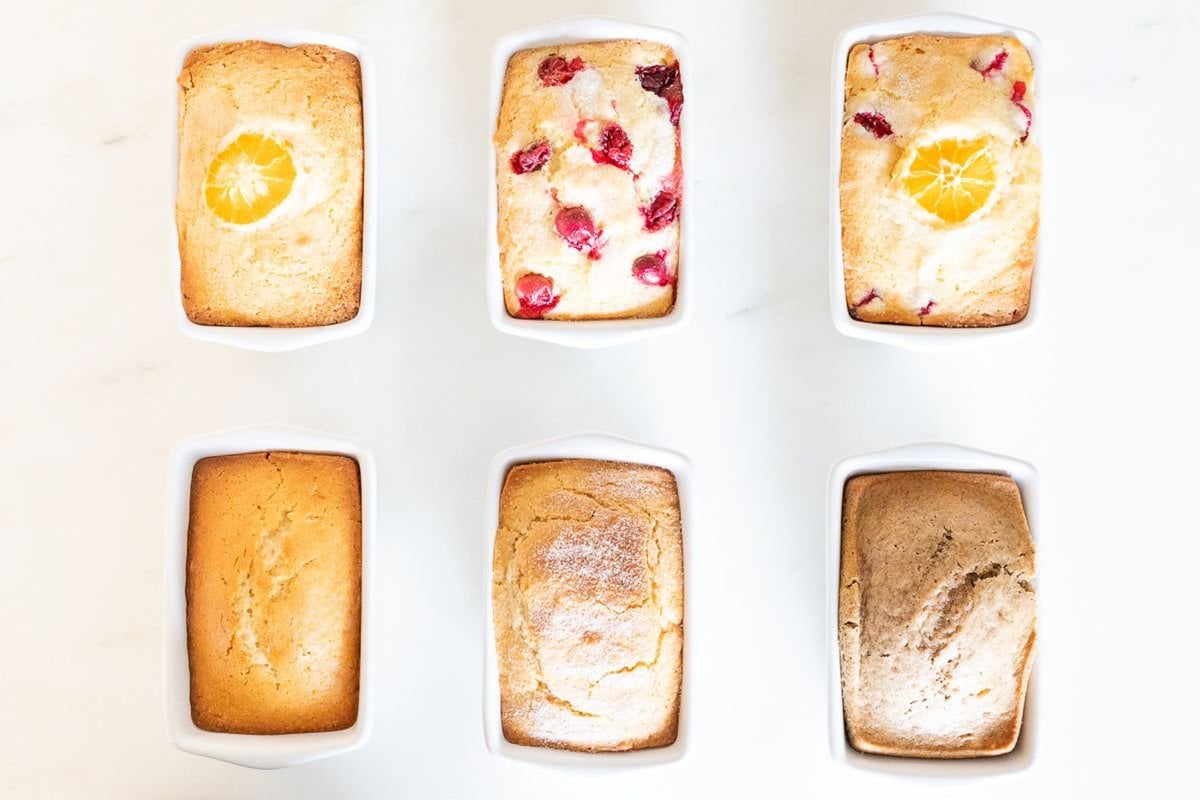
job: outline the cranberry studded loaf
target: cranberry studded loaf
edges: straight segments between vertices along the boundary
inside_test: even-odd
[[[357,461],[345,456],[301,453],[261,452],[200,459],[194,467],[188,536],[186,598],[192,717],[197,727],[209,731],[249,734],[282,734],[341,730],[353,726],[358,716],[361,595],[361,500]]]
[[[516,52],[508,64],[494,142],[497,163],[498,239],[505,303],[510,317],[570,320],[662,317],[673,309],[680,257],[681,153],[679,122],[683,101],[682,80],[677,59],[669,46],[649,41],[619,40],[538,48]]]
[[[188,54],[179,78],[179,169],[176,211],[184,307],[189,319],[202,325],[292,327],[322,326],[347,321],[358,314],[362,275],[363,132],[360,66],[354,55],[323,45],[284,46],[254,41],[200,47]]]
[[[1034,589],[1034,548],[1017,485],[1007,476],[962,472],[917,471],[864,475],[846,481],[843,510],[839,627],[842,693],[847,734],[852,747],[867,753],[930,758],[962,758],[999,755],[1011,751],[1018,741],[1036,636],[1036,601]]]
[[[1000,36],[956,38],[918,35],[854,46],[847,62],[840,185],[843,260],[847,308],[852,317],[869,322],[958,327],[989,327],[1017,323],[1028,314],[1039,218],[1041,153],[1029,136],[1035,120],[1034,69],[1028,52],[1016,38]]]
[[[494,554],[493,587],[495,642],[499,668],[502,725],[505,738],[512,743],[580,751],[625,751],[666,746],[676,741],[682,681],[683,609],[682,529],[676,482],[671,472],[657,467],[590,460],[569,460],[521,465],[510,470],[502,490]]]

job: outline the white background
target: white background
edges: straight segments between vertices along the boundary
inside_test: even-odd
[[[1027,339],[951,355],[917,355],[835,335],[827,305],[828,101],[832,40],[853,22],[934,8],[903,2],[391,2],[324,4],[211,0],[186,4],[16,1],[0,12],[0,614],[0,795],[7,797],[880,797],[929,797],[929,787],[865,776],[833,765],[826,735],[824,484],[830,463],[850,453],[935,438],[1030,459],[1041,471],[1042,732],[1040,762],[1030,774],[955,787],[954,796],[1184,796],[1197,785],[1199,479],[1196,467],[1197,170],[1199,27],[1193,2],[948,2],[943,7],[1031,28],[1045,43],[1041,115],[1047,129],[1042,261],[1043,326]],[[166,453],[182,436],[246,424],[292,423],[360,440],[378,454],[380,483],[378,701],[374,739],[360,752],[268,774],[179,753],[166,741],[162,718],[162,560]],[[503,762],[484,750],[481,719],[483,498],[488,461],[503,446],[585,429],[603,429],[684,451],[695,461],[699,509],[687,527],[696,547],[688,572],[694,730],[684,761],[655,768],[584,774]],[[487,64],[493,40],[510,30],[585,11],[676,28],[691,41],[695,66],[688,80],[688,169],[694,172],[696,317],[685,333],[611,350],[587,353],[500,335],[488,325],[483,288]],[[360,36],[374,49],[380,76],[380,282],[377,320],[367,335],[290,355],[260,355],[184,339],[170,308],[174,238],[169,192],[176,45],[198,33],[263,22],[292,23]]]

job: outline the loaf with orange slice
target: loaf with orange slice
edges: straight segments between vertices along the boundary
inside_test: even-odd
[[[256,40],[200,47],[188,54],[178,79],[179,172],[176,205],[183,301],[188,318],[201,325],[303,327],[337,324],[358,314],[362,275],[363,183],[363,129],[360,64],[354,55],[328,46],[308,44],[290,47]]]
[[[995,327],[1019,322],[1028,314],[1038,231],[1042,155],[1029,134],[1037,123],[1033,63],[1021,41],[1009,36],[956,37],[915,35],[854,46],[847,61],[841,149],[840,200],[845,298],[850,315],[866,322],[952,327]]]

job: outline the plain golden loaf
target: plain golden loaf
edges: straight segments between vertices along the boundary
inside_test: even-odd
[[[194,465],[188,535],[186,595],[192,718],[197,727],[210,731],[251,734],[278,734],[342,730],[355,724],[358,713],[360,648],[362,527],[360,482],[357,461],[345,456],[306,453],[262,452],[204,458]]]
[[[505,739],[518,744],[584,751],[626,751],[670,745],[677,737],[683,664],[683,571],[681,519],[675,477],[664,468],[584,459],[518,465],[509,472],[502,490],[494,552],[493,593],[495,644],[499,668],[502,726]]]

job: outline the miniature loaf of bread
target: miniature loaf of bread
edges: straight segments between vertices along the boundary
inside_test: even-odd
[[[680,259],[680,208],[683,201],[680,121],[684,98],[681,68],[671,47],[652,41],[616,40],[556,45],[519,51],[508,62],[494,142],[497,167],[498,241],[506,309],[512,317],[576,320],[662,317],[673,309]]]
[[[263,452],[205,458],[196,463],[192,482],[187,557],[187,628],[193,722],[203,730],[249,734],[278,734],[340,730],[354,725],[358,714],[360,646],[361,542],[361,502],[358,463],[346,456],[302,453]]]
[[[1031,134],[1037,119],[1033,61],[1019,39],[1007,36],[946,37],[921,34],[854,46],[847,61],[841,151],[840,199],[845,295],[848,313],[862,321],[926,326],[985,327],[1008,325],[1022,320],[1028,313],[1037,247],[1042,155]]]
[[[1013,749],[1019,736],[1036,635],[1033,543],[1016,483],[1006,476],[976,473],[916,471],[856,476],[846,482],[843,509],[839,627],[843,702],[847,734],[852,747],[868,753],[935,758],[960,758],[1003,754]]]
[[[624,751],[670,745],[677,737],[682,675],[683,617],[682,529],[675,477],[664,468],[584,459],[520,465],[510,470],[502,492],[494,553],[493,589],[495,640],[500,676],[501,715],[504,737],[513,743],[583,751]]]
[[[290,327],[321,326],[347,321],[358,314],[362,277],[363,195],[364,149],[360,65],[353,54],[322,45],[285,46],[249,40],[201,47],[189,53],[178,79],[179,172],[176,208],[183,300],[188,319],[202,325]]]

